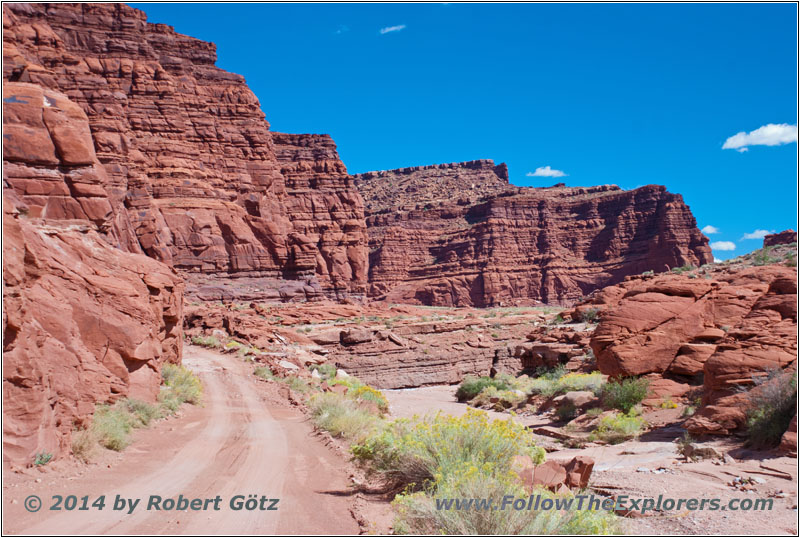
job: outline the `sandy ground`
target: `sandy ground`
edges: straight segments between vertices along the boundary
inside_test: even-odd
[[[679,510],[651,512],[645,517],[624,517],[623,529],[626,534],[735,534],[756,535],[773,534],[798,535],[797,486],[797,458],[777,457],[768,453],[748,452],[733,440],[720,440],[710,443],[721,452],[731,454],[736,461],[718,465],[708,460],[688,464],[677,454],[675,441],[684,431],[678,426],[669,426],[646,433],[640,440],[608,446],[590,446],[580,449],[565,449],[552,439],[535,436],[548,451],[548,458],[566,460],[580,454],[592,457],[596,462],[589,488],[600,494],[610,496],[628,495],[632,497],[657,499],[661,494],[666,498],[718,498],[724,506],[732,499],[773,499],[773,510],[755,511],[699,511]],[[457,415],[465,413],[469,406],[455,401],[455,386],[434,386],[414,389],[385,390],[394,417],[407,417],[439,412]],[[757,479],[751,491],[740,491],[728,485],[737,477]],[[516,418],[524,425],[534,427],[550,424],[545,416],[523,416]],[[505,413],[489,412],[493,418],[508,419],[511,415]]]
[[[345,457],[320,442],[302,413],[264,394],[266,385],[251,375],[250,367],[237,359],[190,346],[186,348],[184,364],[199,372],[205,386],[205,405],[201,407],[185,406],[181,417],[161,421],[152,428],[137,431],[132,445],[121,454],[104,451],[100,462],[88,466],[75,463],[50,464],[43,472],[31,468],[20,473],[4,469],[3,498],[3,534],[259,534],[359,534],[360,528],[353,511],[357,500],[350,489],[349,466]],[[192,499],[221,497],[220,510],[166,511],[144,510],[150,495],[175,498],[180,494]],[[107,496],[104,510],[49,511],[52,495],[89,496],[90,503],[101,495]],[[278,498],[277,510],[233,511],[228,504],[234,495]],[[116,495],[142,500],[131,515],[110,509]],[[37,513],[26,512],[23,501],[30,495],[38,495],[44,503]]]

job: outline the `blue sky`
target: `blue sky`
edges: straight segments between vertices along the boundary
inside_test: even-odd
[[[527,186],[616,184],[626,189],[656,182],[684,196],[702,228],[719,230],[708,235],[720,260],[760,247],[759,230],[776,231],[797,227],[797,17],[795,4],[515,4],[493,5],[457,4],[131,4],[147,12],[149,21],[171,24],[179,32],[216,43],[221,68],[244,75],[275,131],[331,134],[350,173],[485,158],[508,163],[512,183]]]

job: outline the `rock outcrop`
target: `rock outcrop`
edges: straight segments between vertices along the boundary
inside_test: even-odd
[[[703,406],[689,422],[687,427],[694,433],[729,433],[741,427],[745,419],[747,391],[756,386],[761,378],[783,370],[797,368],[797,277],[794,268],[775,265],[731,268],[723,266],[708,271],[700,270],[689,273],[633,277],[614,287],[603,290],[589,301],[603,308],[601,321],[590,341],[601,372],[614,376],[646,375],[652,379],[651,389],[658,389],[664,398],[684,395],[694,385],[702,384]]]
[[[4,81],[27,82],[64,93],[86,112],[97,156],[107,175],[106,188],[113,211],[113,227],[120,247],[131,252],[142,252],[181,271],[232,276],[266,277],[285,280],[318,278],[320,286],[331,295],[363,292],[367,266],[361,197],[351,185],[330,139],[283,136],[276,145],[258,101],[240,76],[215,68],[215,45],[176,33],[169,25],[147,23],[145,13],[122,4],[4,4]],[[84,142],[88,133],[78,133]],[[286,162],[296,156],[298,163]]]
[[[465,163],[412,168],[356,175],[356,183],[365,200],[370,249],[369,295],[395,302],[451,306],[495,306],[537,301],[548,303],[569,303],[598,288],[620,282],[625,276],[651,270],[660,272],[676,266],[707,264],[713,260],[706,239],[697,228],[695,220],[679,195],[668,193],[664,187],[652,185],[625,192],[614,186],[568,188],[561,185],[550,188],[522,188],[509,185],[506,167],[487,160]]]
[[[37,451],[57,455],[69,452],[71,433],[93,413],[95,405],[127,396],[154,402],[161,384],[160,367],[165,361],[180,362],[182,349],[182,281],[169,267],[144,255],[124,252],[114,246],[120,240],[113,224],[113,209],[105,188],[107,177],[96,156],[86,114],[63,94],[28,83],[5,83],[3,89],[3,168],[4,192],[3,241],[3,330],[4,457],[12,462],[29,463]]]
[[[763,241],[763,247],[775,246],[776,245],[796,243],[797,241],[797,232],[793,230],[785,230],[778,233],[766,235]]]

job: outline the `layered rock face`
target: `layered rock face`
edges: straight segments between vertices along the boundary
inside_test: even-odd
[[[369,295],[390,301],[450,306],[495,306],[537,301],[548,303],[568,303],[596,289],[621,281],[625,276],[651,270],[660,272],[676,266],[705,264],[713,261],[707,240],[697,228],[695,220],[681,198],[660,186],[648,186],[625,192],[614,186],[568,188],[561,185],[550,188],[520,188],[509,185],[506,167],[485,161],[369,173],[354,176],[365,201],[370,247]]]
[[[755,387],[760,379],[781,371],[795,370],[797,359],[797,277],[794,268],[779,265],[724,269],[707,273],[675,274],[636,277],[598,293],[591,302],[603,311],[602,319],[590,342],[601,372],[615,376],[644,375],[652,379],[651,387],[666,397],[680,396],[690,391],[693,385],[702,384],[703,406],[686,426],[694,433],[730,433],[743,425],[747,408],[747,391]]]
[[[59,455],[69,451],[71,433],[93,413],[96,404],[127,396],[154,402],[159,390],[161,365],[166,361],[180,362],[182,346],[182,280],[167,266],[141,254],[125,253],[112,245],[117,242],[111,204],[104,187],[107,177],[95,154],[87,120],[82,110],[63,94],[25,83],[6,83],[3,88],[4,110],[3,321],[4,458],[28,464],[36,451]]]
[[[343,178],[346,172],[329,140],[284,137],[279,145],[280,161],[258,101],[240,76],[215,68],[215,45],[175,33],[170,26],[147,23],[143,12],[120,4],[16,4],[4,6],[4,80],[33,83],[65,93],[87,113],[97,155],[108,176],[107,191],[114,211],[113,224],[120,248],[143,253],[185,272],[302,280],[318,276],[322,288],[333,293],[360,292],[365,284],[367,262],[362,228],[350,223],[364,218],[358,193]],[[286,163],[287,155],[297,155],[298,163]]]
[[[797,232],[793,230],[785,230],[775,234],[770,234],[764,237],[763,246],[766,247],[784,244],[797,243]]]

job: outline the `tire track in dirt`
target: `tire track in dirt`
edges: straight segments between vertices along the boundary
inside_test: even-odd
[[[353,501],[349,491],[345,462],[312,437],[312,430],[300,411],[265,404],[258,392],[249,368],[236,358],[197,348],[187,347],[185,363],[199,373],[205,388],[205,406],[201,411],[203,426],[170,459],[141,474],[131,471],[131,465],[99,470],[93,477],[94,487],[81,488],[80,480],[70,484],[71,493],[92,498],[106,494],[106,508],[101,511],[46,512],[48,501],[39,514],[28,514],[30,523],[12,531],[27,534],[141,534],[148,533],[193,534],[233,533],[240,534],[358,534],[359,528],[350,511]],[[176,498],[180,493],[189,498],[210,498],[221,495],[220,511],[146,511],[146,502],[150,495]],[[277,511],[234,511],[227,505],[233,495],[251,495],[280,498]],[[132,515],[109,509],[116,494],[129,498],[142,499]],[[157,458],[159,454],[139,453],[131,456],[139,458]]]

